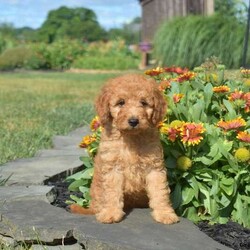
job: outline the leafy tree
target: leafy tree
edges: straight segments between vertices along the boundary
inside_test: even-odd
[[[4,37],[13,38],[15,34],[15,30],[13,25],[10,23],[0,23],[0,34]]]
[[[246,16],[247,8],[246,4],[244,0],[215,0],[215,12],[218,12],[220,15],[232,17],[237,17],[240,21],[244,21],[246,20]]]
[[[21,28],[16,28],[15,31],[15,35],[16,39],[23,41],[30,41],[35,42],[33,41],[38,41],[37,33],[38,33],[36,29],[33,29],[29,27],[23,27]]]
[[[58,39],[65,38],[69,38],[80,39],[88,41],[93,41],[102,39],[105,34],[104,30],[98,23],[96,15],[92,10],[84,8],[75,8],[61,7],[58,9],[50,11],[46,20],[43,24],[39,31],[40,39],[48,42],[52,42]]]

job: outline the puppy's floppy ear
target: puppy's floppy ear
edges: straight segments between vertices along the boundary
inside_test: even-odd
[[[158,88],[154,88],[156,89],[153,89],[153,93],[154,107],[152,118],[152,122],[155,126],[156,125],[161,121],[162,121],[165,115],[166,110],[167,106],[166,102],[163,96],[163,95]]]
[[[111,94],[107,87],[104,87],[101,92],[99,96],[97,98],[95,104],[95,106],[97,114],[98,115],[102,126],[104,126],[111,122],[112,118],[110,112],[109,106],[110,96]]]

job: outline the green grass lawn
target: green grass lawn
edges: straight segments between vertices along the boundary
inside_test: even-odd
[[[22,72],[18,73],[0,73],[0,164],[19,158],[31,157],[36,153],[38,149],[51,147],[51,140],[54,134],[66,134],[70,131],[89,122],[94,115],[93,102],[101,86],[109,78],[116,76],[113,74],[80,74],[56,72]]]

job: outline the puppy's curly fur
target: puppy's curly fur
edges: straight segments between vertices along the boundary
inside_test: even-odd
[[[102,130],[101,140],[94,163],[94,174],[90,192],[92,197],[91,204],[89,209],[85,209],[76,205],[71,205],[71,211],[76,213],[91,214],[95,214],[98,221],[104,223],[112,223],[121,221],[125,214],[126,209],[137,207],[141,208],[148,207],[152,208],[152,216],[158,222],[166,224],[176,223],[179,219],[172,208],[169,196],[170,191],[168,187],[165,167],[164,167],[162,146],[160,142],[157,124],[163,119],[166,107],[166,103],[157,86],[154,80],[145,78],[144,76],[136,74],[129,74],[110,80],[103,88],[96,102],[96,110],[104,129]]]

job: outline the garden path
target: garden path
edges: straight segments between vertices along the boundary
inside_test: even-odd
[[[13,248],[21,244],[34,249],[71,249],[69,250],[86,249],[95,250],[99,249],[140,250],[216,250],[225,250],[230,248],[222,245],[210,238],[199,230],[192,222],[182,218],[180,223],[170,226],[157,223],[151,218],[149,209],[135,209],[121,222],[116,224],[108,225],[98,223],[93,216],[85,216],[72,214],[61,208],[50,205],[56,199],[56,193],[54,188],[47,185],[49,181],[59,174],[63,176],[67,175],[75,171],[81,167],[81,162],[78,158],[86,153],[83,149],[79,149],[77,146],[82,137],[89,133],[88,129],[84,127],[76,130],[66,136],[55,136],[53,141],[55,145],[53,149],[40,151],[34,158],[17,160],[0,166],[0,175],[5,178],[11,176],[6,186],[0,187],[0,243],[3,242]]]

